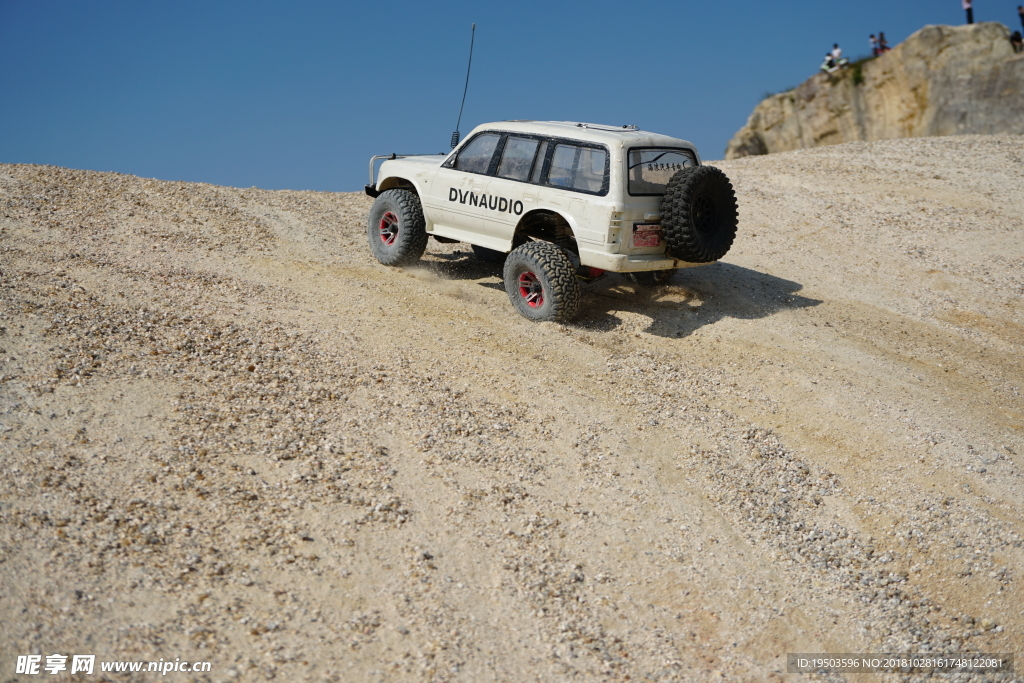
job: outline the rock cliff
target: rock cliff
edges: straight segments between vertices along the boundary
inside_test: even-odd
[[[959,26],[926,26],[884,55],[830,74],[818,73],[793,90],[768,97],[755,108],[746,125],[734,135],[725,152],[725,159],[855,141],[977,133],[1024,133],[1024,53],[1015,54],[1009,41],[1009,30],[998,22]]]

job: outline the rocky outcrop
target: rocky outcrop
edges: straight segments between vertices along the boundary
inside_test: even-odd
[[[1024,53],[1015,54],[1009,41],[1009,29],[995,22],[963,26],[927,26],[887,53],[832,74],[818,73],[795,89],[766,98],[754,110],[747,123],[728,143],[725,159],[855,141],[976,133],[1024,133]]]

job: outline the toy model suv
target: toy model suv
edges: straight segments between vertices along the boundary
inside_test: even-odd
[[[564,122],[509,121],[478,126],[449,155],[373,157],[367,194],[376,198],[368,218],[368,239],[372,253],[385,266],[405,266],[420,260],[430,236],[442,242],[469,242],[478,258],[503,263],[504,286],[516,311],[531,320],[568,321],[579,311],[580,279],[592,279],[607,271],[631,274],[641,285],[663,283],[676,269],[715,262],[729,251],[737,229],[737,205],[732,185],[720,169],[702,165],[695,146],[683,140],[623,127]],[[374,182],[374,162],[385,157]]]

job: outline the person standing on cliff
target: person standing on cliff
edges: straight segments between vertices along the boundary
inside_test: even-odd
[[[869,41],[871,48],[873,57],[877,57],[880,53],[879,41],[874,34],[870,34]]]
[[[967,24],[974,24],[973,15],[973,0],[962,0],[962,6],[966,13]]]
[[[878,40],[879,46],[879,52],[884,53],[890,50],[884,32],[880,32]]]

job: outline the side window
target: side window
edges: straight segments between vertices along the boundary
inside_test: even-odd
[[[528,181],[533,166],[539,141],[534,139],[508,136],[497,172],[498,177],[521,181]]]
[[[494,151],[500,138],[498,134],[481,134],[468,143],[464,149],[460,152],[454,164],[454,169],[474,173],[487,174]]]
[[[552,158],[548,175],[548,184],[560,187],[570,187],[576,155],[579,148],[567,145],[556,145]]]
[[[554,149],[547,180],[548,185],[590,192],[599,192],[603,187],[607,156],[607,152],[601,149],[564,144],[557,144]]]

